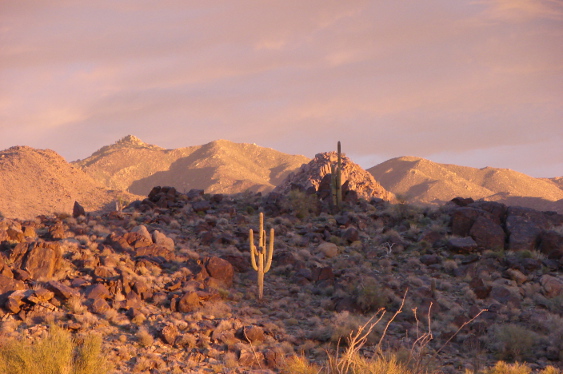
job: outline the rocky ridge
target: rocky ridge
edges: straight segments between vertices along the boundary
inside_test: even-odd
[[[421,158],[408,156],[391,159],[369,169],[368,170],[386,189],[409,200],[411,203],[442,204],[457,196],[471,196],[474,200],[482,199],[490,201],[495,201],[514,206],[524,206],[539,210],[553,210],[563,214],[563,191],[558,183],[559,178],[534,178],[512,170],[487,167],[480,169],[455,165],[437,163]]]
[[[115,210],[115,203],[121,200],[130,202],[140,197],[126,192],[108,190],[81,170],[71,165],[54,151],[36,149],[25,146],[16,146],[0,152],[0,216],[27,219],[31,219],[39,215],[49,215],[55,212],[71,214],[74,201],[80,201],[88,211],[108,209]]]
[[[388,328],[383,349],[399,354],[410,352],[433,372],[456,373],[490,366],[498,359],[527,361],[536,370],[550,364],[563,368],[563,215],[461,198],[439,208],[422,208],[405,204],[391,204],[380,199],[346,201],[342,210],[334,213],[329,205],[320,199],[318,212],[297,218],[295,211],[300,205],[281,193],[207,194],[201,189],[180,193],[173,187],[155,187],[146,198],[118,212],[82,215],[78,210],[75,217],[45,216],[30,220],[4,219],[0,221],[0,331],[2,339],[18,336],[38,338],[53,322],[79,334],[95,331],[103,335],[106,352],[120,373],[149,372],[192,372],[267,373],[283,371],[284,358],[302,352],[313,362],[323,362],[339,341],[383,307],[392,315],[405,300],[403,311]],[[276,229],[274,261],[270,272],[266,274],[264,300],[256,300],[256,273],[250,268],[248,230],[258,228],[257,211],[265,211],[267,227]],[[428,329],[426,316],[432,320],[432,338],[426,347],[415,346],[421,332]],[[383,331],[382,325],[371,334],[363,353],[370,356]],[[465,326],[477,314],[477,319]]]
[[[145,143],[130,134],[112,145],[103,147],[86,159],[74,162],[74,165],[80,168],[100,183],[104,184],[107,188],[124,190],[146,196],[155,185],[173,186],[180,191],[188,191],[192,189],[203,189],[211,193],[239,193],[248,189],[255,192],[262,191],[269,192],[284,179],[287,174],[310,160],[306,157],[286,154],[252,144],[236,143],[225,140],[218,140],[204,145],[172,149],[166,149]]]

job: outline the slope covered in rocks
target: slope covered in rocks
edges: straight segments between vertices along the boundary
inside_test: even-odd
[[[285,358],[301,353],[311,362],[323,363],[343,339],[383,308],[388,312],[370,335],[362,354],[372,356],[385,333],[380,348],[408,363],[436,373],[463,373],[465,369],[479,371],[500,359],[527,361],[535,371],[550,365],[563,367],[563,216],[500,204],[459,199],[440,208],[423,208],[371,199],[344,203],[343,210],[335,213],[327,203],[317,200],[317,211],[300,212],[303,201],[317,195],[271,193],[223,195],[194,190],[185,194],[167,186],[153,189],[148,197],[119,212],[64,218],[52,216],[28,220],[0,220],[0,330],[1,341],[20,336],[37,340],[52,322],[72,331],[77,337],[94,332],[103,336],[105,353],[119,373],[248,373],[283,373]],[[276,230],[272,269],[266,274],[264,300],[257,300],[256,272],[250,267],[248,231],[257,229],[259,211],[266,213],[265,227]],[[401,310],[386,330],[385,323]]]
[[[373,167],[368,170],[386,189],[413,202],[426,203],[444,203],[457,196],[463,196],[501,202],[509,205],[524,206],[540,210],[554,210],[562,213],[563,192],[557,182],[558,178],[547,179],[543,178],[535,178],[512,170],[487,167],[480,169],[449,164],[440,164],[422,158],[409,156],[391,159]]]
[[[145,143],[133,136],[129,135],[112,145],[103,147],[88,158],[75,162],[75,164],[108,188],[126,190],[136,194],[147,195],[154,186],[161,185],[173,186],[180,191],[187,191],[191,189],[204,189],[211,193],[238,193],[248,189],[252,191],[271,191],[289,173],[309,161],[307,157],[287,154],[252,144],[236,143],[225,140],[218,140],[204,145],[173,149],[165,149]]]
[[[114,207],[117,200],[131,201],[138,197],[130,194],[113,191],[109,191],[81,170],[69,164],[62,157],[52,150],[42,150],[24,146],[16,146],[0,152],[0,216],[15,218],[32,218],[38,215],[48,215],[57,212],[71,214],[75,200],[79,202],[89,211],[103,209],[110,206]]]

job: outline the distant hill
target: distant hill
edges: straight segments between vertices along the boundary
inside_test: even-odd
[[[115,207],[115,203],[118,199],[131,200],[139,197],[115,191],[109,191],[81,170],[71,165],[62,157],[54,151],[37,149],[25,146],[16,146],[0,152],[0,216],[11,218],[30,219],[42,214],[47,215],[57,212],[64,213],[72,213],[74,201],[78,201],[87,211],[101,210],[107,207]]]
[[[368,170],[384,188],[397,195],[404,196],[409,202],[422,203],[442,203],[448,201],[457,196],[496,201],[502,202],[508,205],[517,205],[529,207],[540,210],[549,210],[562,211],[563,191],[560,187],[561,178],[545,179],[535,178],[512,170],[487,167],[481,169],[448,164],[440,164],[422,158],[406,156],[391,159],[373,167]]]
[[[285,154],[275,150],[258,146],[253,144],[235,143],[225,140],[218,140],[204,145],[173,149],[166,149],[145,143],[131,134],[109,146],[105,146],[87,158],[73,163],[107,188],[126,190],[132,193],[146,196],[155,185],[174,186],[180,193],[192,189],[203,189],[209,193],[237,193],[247,190],[269,192],[291,172],[310,160],[304,156]]]

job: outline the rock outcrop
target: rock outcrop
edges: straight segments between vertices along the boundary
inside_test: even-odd
[[[316,192],[321,199],[327,199],[330,195],[330,185],[331,165],[336,164],[337,158],[337,152],[318,153],[309,163],[303,165],[295,172],[288,175],[286,179],[275,188],[273,192],[286,194],[293,189],[300,189],[304,191],[310,190]],[[368,201],[373,198],[379,198],[387,201],[392,200],[394,196],[386,190],[374,179],[372,175],[363,169],[344,155],[342,155],[342,184],[343,200],[347,201],[347,194],[354,195],[358,198],[362,198]]]

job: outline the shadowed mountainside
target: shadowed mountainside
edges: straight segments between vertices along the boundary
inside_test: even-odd
[[[91,156],[74,163],[98,181],[104,184],[109,188],[127,190],[133,193],[145,195],[156,185],[172,186],[181,191],[187,191],[191,189],[203,189],[209,193],[238,193],[248,189],[255,192],[262,191],[270,191],[290,173],[310,160],[304,156],[290,155],[271,149],[243,143],[235,143],[225,140],[219,140],[203,145],[168,150],[145,143],[133,136],[129,135],[110,146],[103,147]]]
[[[442,203],[448,201],[457,196],[501,202],[510,205],[519,205],[536,209],[562,211],[563,191],[557,183],[558,178],[546,179],[535,178],[512,170],[487,167],[481,169],[456,165],[436,163],[422,158],[409,156],[390,159],[367,170],[381,183],[384,188],[396,194],[406,197],[410,202],[421,203]]]
[[[3,216],[24,219],[28,219],[43,214],[47,215],[55,212],[68,213],[72,212],[74,201],[78,201],[85,209],[90,211],[102,209],[109,205],[115,207],[114,203],[119,199],[132,200],[140,197],[125,193],[108,190],[81,170],[71,165],[62,157],[52,150],[42,150],[24,146],[16,146],[0,152],[0,211]]]

